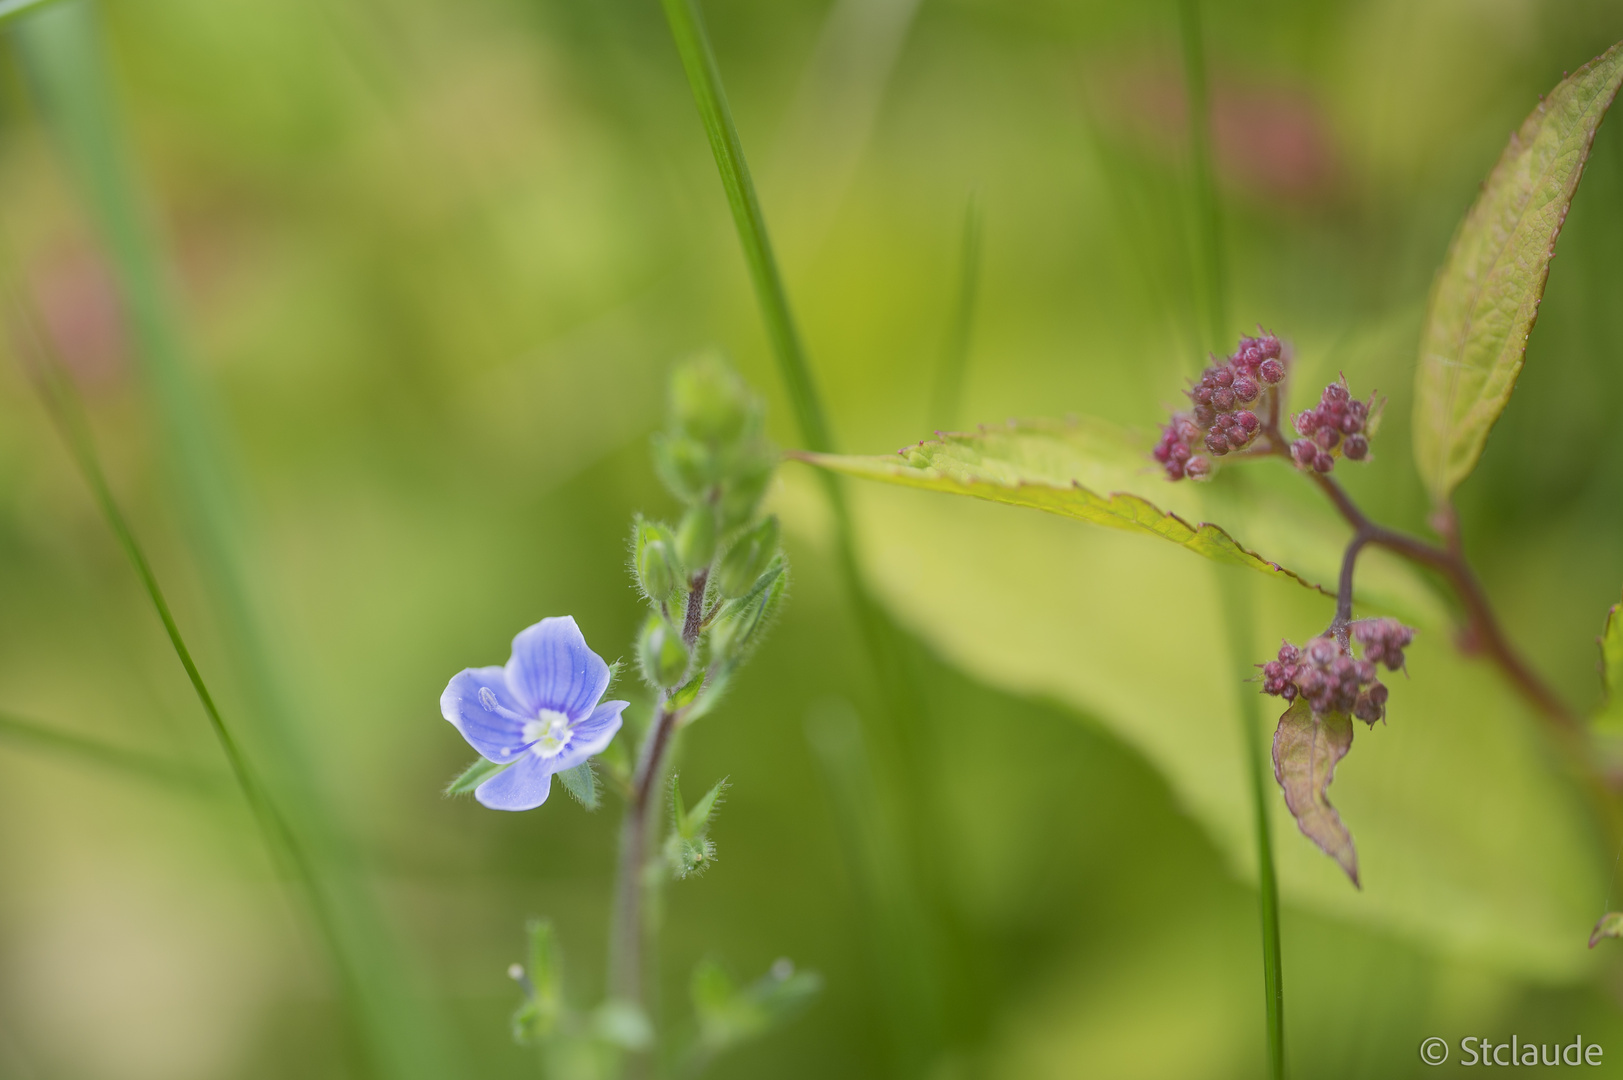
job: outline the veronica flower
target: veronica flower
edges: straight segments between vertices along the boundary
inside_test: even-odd
[[[507,665],[465,669],[451,679],[441,697],[442,714],[487,761],[508,766],[475,789],[476,800],[490,809],[518,811],[536,808],[548,798],[553,774],[573,768],[606,749],[619,729],[626,701],[599,701],[610,682],[610,667],[587,645],[573,617],[548,617],[516,635]]]

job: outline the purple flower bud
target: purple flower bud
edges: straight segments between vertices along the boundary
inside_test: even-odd
[[[1212,466],[1205,458],[1198,456],[1193,456],[1184,465],[1184,470],[1187,477],[1194,480],[1204,480],[1210,477]]]
[[[1262,361],[1258,367],[1258,374],[1262,381],[1270,385],[1277,384],[1282,381],[1285,375],[1285,368],[1281,361],[1276,358],[1269,358]]]
[[[1213,392],[1211,387],[1204,384],[1196,388],[1192,395],[1194,401],[1200,405],[1210,405],[1212,401]]]
[[[1248,403],[1256,400],[1260,393],[1260,389],[1255,379],[1247,375],[1242,375],[1235,379],[1232,388],[1237,399],[1242,402]]]
[[[1341,652],[1340,647],[1332,638],[1321,636],[1310,640],[1306,645],[1303,650],[1308,661],[1316,667],[1322,668],[1334,661]]]
[[[1282,354],[1282,345],[1278,337],[1272,334],[1263,334],[1257,341],[1258,348],[1265,359],[1279,359]]]
[[[1287,641],[1283,641],[1278,653],[1278,660],[1284,664],[1294,664],[1298,662],[1300,658],[1300,650],[1295,646]]]
[[[1294,701],[1298,694],[1298,687],[1293,683],[1287,683],[1281,692],[1281,696],[1288,702]]]
[[[1317,430],[1319,423],[1319,415],[1314,409],[1297,414],[1294,420],[1294,425],[1298,433],[1304,436],[1311,436]]]
[[[1212,376],[1215,384],[1220,387],[1227,387],[1231,386],[1234,380],[1234,373],[1232,369],[1227,366],[1216,368]]]
[[[1343,455],[1349,459],[1356,461],[1361,461],[1367,457],[1369,448],[1368,440],[1364,435],[1355,433],[1348,436],[1343,449]]]
[[[1326,451],[1320,450],[1317,454],[1313,461],[1313,469],[1321,474],[1328,473],[1333,469],[1335,460],[1333,456]]]
[[[1176,442],[1171,447],[1169,451],[1169,459],[1180,462],[1187,462],[1191,455],[1191,450],[1184,442]]]
[[[1221,431],[1213,430],[1206,435],[1205,442],[1206,449],[1214,456],[1220,457],[1226,455],[1229,451],[1230,447],[1227,439]]]
[[[1196,423],[1203,427],[1209,427],[1218,415],[1215,409],[1210,404],[1197,404],[1192,412]]]
[[[1260,421],[1254,412],[1246,409],[1233,414],[1234,421],[1237,426],[1249,434],[1254,433],[1260,428]]]
[[[1191,443],[1199,439],[1202,433],[1200,426],[1191,418],[1181,418],[1177,424],[1178,439],[1186,443]]]
[[[1327,385],[1322,394],[1321,401],[1328,403],[1337,403],[1349,401],[1349,392],[1344,382],[1337,382]]]
[[[1315,440],[1321,448],[1328,450],[1333,449],[1339,442],[1341,438],[1340,432],[1333,427],[1327,426],[1321,426],[1314,434]]]
[[[1232,409],[1236,402],[1235,394],[1231,387],[1221,386],[1212,392],[1211,404],[1217,409],[1225,412]]]
[[[1311,469],[1319,452],[1318,448],[1312,440],[1304,438],[1299,440],[1292,444],[1291,452],[1293,459],[1298,467],[1304,470]]]
[[[1176,461],[1169,461],[1166,466],[1166,472],[1169,479],[1173,481],[1177,481],[1183,479],[1186,471],[1183,463]]]

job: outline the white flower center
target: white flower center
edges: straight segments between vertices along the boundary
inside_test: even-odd
[[[543,759],[556,756],[567,744],[571,735],[568,719],[563,713],[543,708],[537,718],[527,721],[523,729],[524,742],[531,743],[530,750]]]

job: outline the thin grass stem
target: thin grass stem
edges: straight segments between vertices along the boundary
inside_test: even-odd
[[[1265,764],[1260,699],[1246,680],[1253,673],[1247,652],[1257,637],[1250,584],[1224,568],[1216,569],[1241,734],[1255,833],[1265,999],[1266,1053],[1270,1080],[1282,1080],[1285,1074],[1283,970],[1278,888],[1269,814],[1271,788]],[[1197,276],[1213,349],[1223,349],[1229,334],[1228,289],[1221,212],[1213,168],[1211,110],[1200,0],[1179,0],[1179,24],[1183,58],[1197,231]],[[1230,484],[1242,484],[1245,478],[1235,476]]]
[[[930,423],[950,431],[959,425],[962,394],[970,352],[974,318],[980,283],[982,252],[982,216],[978,200],[972,191],[967,201],[962,231],[958,280],[951,320],[945,342],[932,398]]]

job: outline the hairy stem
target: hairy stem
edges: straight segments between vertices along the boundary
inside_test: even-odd
[[[641,744],[632,778],[630,795],[621,828],[610,937],[608,982],[611,996],[643,1005],[643,958],[646,942],[643,908],[649,837],[656,830],[657,794],[683,709],[673,707],[667,692]],[[708,566],[691,580],[685,607],[683,640],[692,649],[700,632],[709,572]]]

